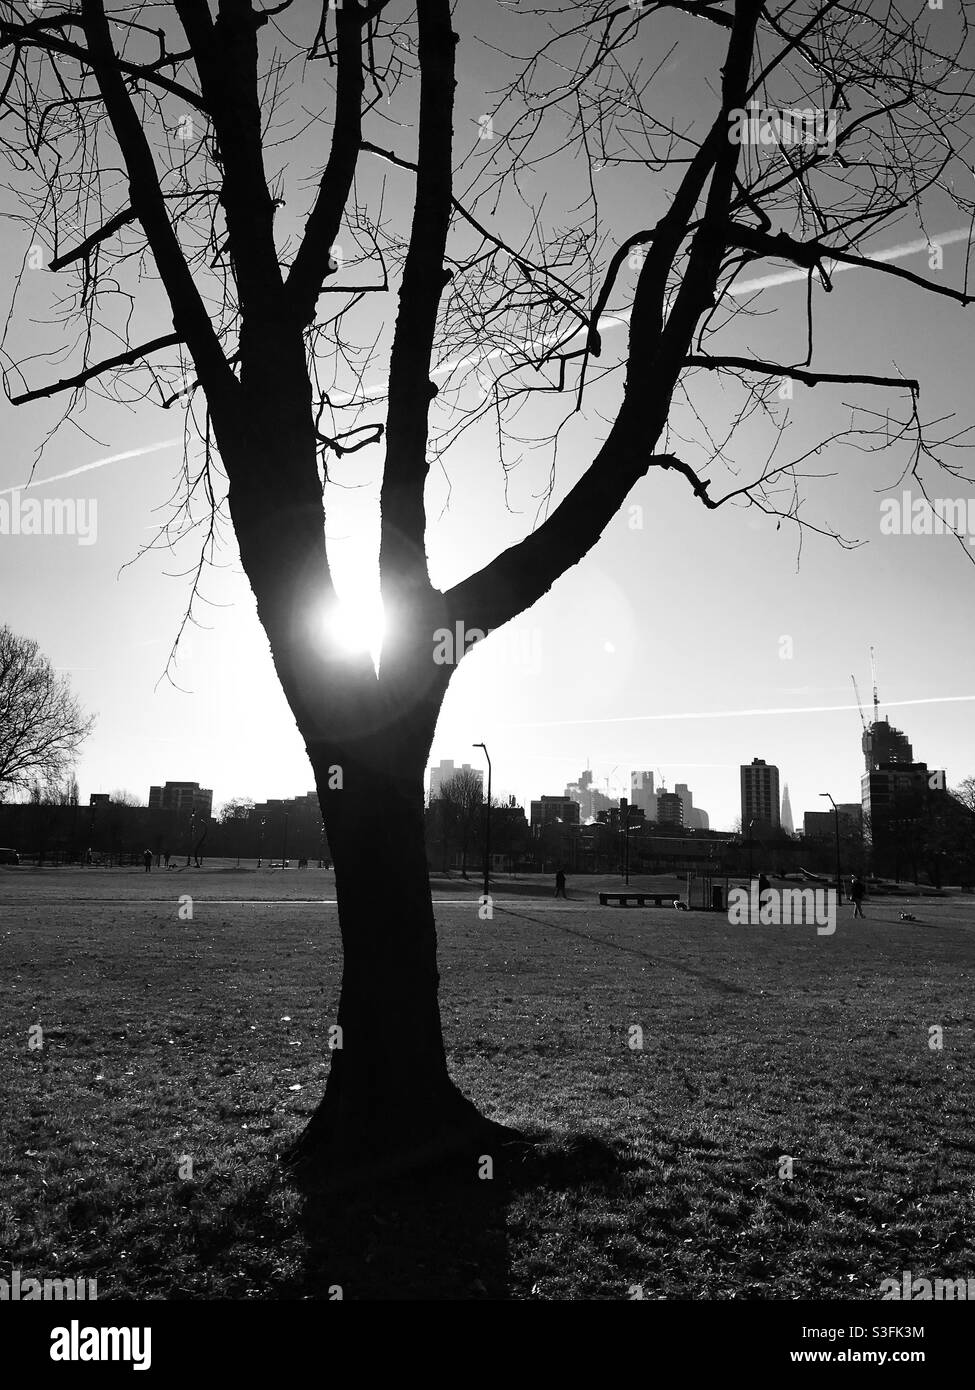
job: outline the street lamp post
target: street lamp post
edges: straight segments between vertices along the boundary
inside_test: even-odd
[[[623,861],[625,886],[629,886],[629,866],[630,858],[629,847],[630,809],[628,800],[623,798],[620,805],[620,817],[622,825],[623,839]]]
[[[748,823],[748,847],[749,851],[748,860],[749,867],[748,871],[749,883],[750,886],[753,875],[753,834],[754,818]],[[749,886],[749,892],[751,891]]]
[[[257,867],[262,868],[262,849],[264,833],[264,829],[266,822],[266,818],[262,817],[259,821],[258,848],[258,860]]]
[[[485,898],[489,896],[491,852],[491,786],[492,772],[491,761],[486,746],[483,742],[471,745],[480,748],[484,751],[488,770],[485,824],[485,846],[483,884],[483,893]]]
[[[835,839],[837,907],[842,900],[840,841],[839,818],[838,807],[830,793],[821,793],[820,795],[830,800],[835,815]]]
[[[287,849],[288,827],[288,821],[289,813],[286,809],[284,812],[284,834],[283,838],[282,869],[286,868],[287,862]]]
[[[195,826],[195,808],[191,812],[189,828],[189,841],[187,849],[186,863],[186,867],[190,867],[191,855],[193,847]]]

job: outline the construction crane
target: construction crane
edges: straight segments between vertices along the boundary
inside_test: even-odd
[[[862,725],[864,732],[866,732],[868,727],[866,719],[863,711],[861,699],[855,677],[851,675],[851,681],[852,681]]]
[[[873,703],[874,723],[879,722],[879,707],[876,663],[875,652],[872,645],[870,649],[871,668],[873,691]]]

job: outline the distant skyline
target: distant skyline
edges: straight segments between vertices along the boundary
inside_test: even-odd
[[[683,762],[670,765],[661,759],[654,766],[665,775],[655,790],[674,790],[678,781],[687,784],[694,799],[695,809],[701,808],[710,815],[710,829],[730,831],[740,816],[740,799],[727,823],[717,823],[715,813],[705,804],[698,790],[699,785],[717,786],[722,771],[731,776],[737,789],[741,764],[699,763]],[[532,800],[538,800],[542,795],[561,796],[567,787],[577,782],[580,774],[587,770],[587,764],[574,765],[574,772],[559,785],[550,777],[549,783],[533,785],[522,794],[514,788],[523,784],[523,778],[502,786],[495,781],[491,793],[498,801],[506,801],[512,795],[527,809]],[[631,774],[641,770],[635,762],[632,766],[617,764],[607,770],[608,765],[591,766],[593,789],[616,800],[625,797],[632,798]],[[791,831],[800,826],[806,812],[822,812],[821,792],[806,805],[794,809],[790,788],[784,777],[784,769],[778,767],[782,790],[781,796],[783,811],[788,804],[790,825],[783,820],[783,828]],[[272,795],[245,793],[213,796],[213,814],[218,815],[222,805],[245,794],[258,804],[272,799],[289,800],[306,796],[309,790],[305,789],[279,789]],[[456,773],[470,768],[483,781],[482,771],[474,761],[466,762],[458,756],[452,759],[445,756],[431,761],[427,769],[425,785],[429,793],[435,793],[441,764],[452,762]],[[110,786],[90,787],[82,785],[79,777],[80,798],[86,805],[90,795],[125,789],[143,800],[149,800],[143,789],[123,780]],[[856,771],[853,788],[848,796],[835,797],[842,804],[859,804],[863,757],[858,734],[856,744]],[[965,702],[975,697],[930,697],[920,701],[891,702],[892,707],[904,709],[918,705]],[[778,714],[859,712],[856,703],[849,706],[819,707],[773,711]],[[736,716],[725,711],[708,715],[702,712],[673,718],[707,718],[724,719]],[[969,773],[954,775],[948,770],[948,789],[959,784]],[[918,759],[935,766],[935,762],[916,753]],[[741,716],[754,716],[757,711],[741,711]],[[200,779],[166,778],[172,782]],[[774,759],[764,758],[766,763],[776,766]],[[663,720],[669,716],[643,716]],[[906,737],[913,742],[908,728]]]

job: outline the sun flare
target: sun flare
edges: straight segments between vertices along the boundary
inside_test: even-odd
[[[382,601],[379,596],[366,593],[338,599],[326,618],[326,628],[329,636],[345,653],[352,655],[368,651],[374,663],[378,664],[382,648],[385,627]]]

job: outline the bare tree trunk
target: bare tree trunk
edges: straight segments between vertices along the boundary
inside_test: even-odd
[[[312,756],[333,859],[344,959],[338,1014],[327,1021],[339,1025],[324,1096],[292,1152],[292,1161],[310,1162],[320,1171],[342,1170],[379,1177],[449,1158],[474,1164],[487,1145],[513,1139],[516,1133],[486,1120],[452,1083],[448,1072],[440,1018],[436,928],[425,848],[423,773],[427,750],[422,733],[406,741],[401,730],[382,742],[387,751],[384,763],[359,764],[347,754],[343,763],[332,749]],[[330,786],[336,764],[344,768],[341,792]]]

